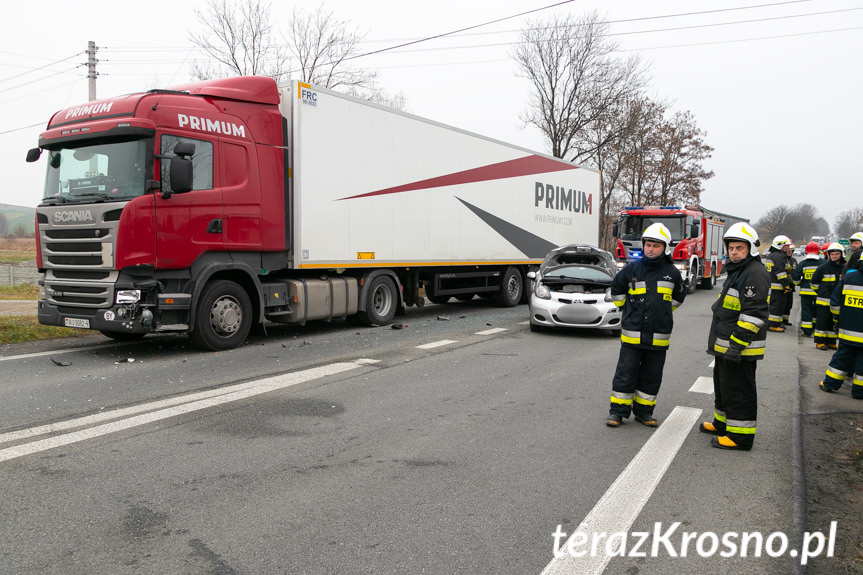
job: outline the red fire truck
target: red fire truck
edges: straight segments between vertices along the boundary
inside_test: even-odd
[[[724,256],[724,247],[722,236],[726,227],[738,221],[748,221],[741,218],[708,210],[699,205],[683,206],[649,206],[627,207],[622,210],[613,227],[613,234],[617,241],[616,253],[619,267],[644,255],[640,236],[648,226],[658,222],[663,224],[671,231],[673,249],[672,258],[687,284],[690,294],[698,287],[712,289],[718,276],[722,271]]]

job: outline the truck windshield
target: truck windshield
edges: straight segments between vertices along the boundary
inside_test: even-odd
[[[152,179],[152,160],[148,161],[148,150],[152,155],[153,143],[152,139],[121,141],[50,149],[43,203],[72,203],[102,201],[123,201],[146,194],[146,179]]]
[[[669,229],[673,241],[677,242],[685,238],[685,227],[686,217],[681,215],[671,216],[624,215],[622,219],[620,230],[620,239],[625,240],[640,240],[645,229],[654,223],[662,223]]]

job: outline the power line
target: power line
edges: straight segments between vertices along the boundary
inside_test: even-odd
[[[65,58],[51,62],[51,63],[35,68],[28,69],[28,71],[23,73],[12,76],[6,78],[0,79],[0,83],[8,81],[31,73],[45,69],[56,64],[62,63],[73,58],[75,58],[83,54],[85,52],[79,52],[77,53]],[[15,66],[18,67],[23,67],[21,66]]]

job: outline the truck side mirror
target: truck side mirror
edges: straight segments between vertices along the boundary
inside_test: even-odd
[[[30,163],[35,162],[40,158],[42,149],[38,148],[33,148],[28,151],[26,157],[26,162]]]
[[[700,232],[700,228],[697,222],[691,225],[690,238],[694,238],[698,236]]]
[[[612,236],[617,239],[619,232],[619,220],[614,220],[613,223],[612,232]]]
[[[170,182],[171,192],[176,193],[187,193],[193,189],[193,167],[192,160],[186,157],[177,156],[171,159],[170,172]]]

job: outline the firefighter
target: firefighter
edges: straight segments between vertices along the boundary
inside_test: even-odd
[[[855,399],[863,399],[863,261],[860,257],[862,252],[858,249],[850,255],[843,277],[832,293],[830,304],[831,311],[838,320],[838,346],[830,362],[824,378],[818,386],[825,392],[833,392],[839,389],[847,377],[852,377],[851,396]]]
[[[849,237],[849,251],[853,253],[855,251],[863,249],[863,232],[856,232]]]
[[[787,258],[786,267],[787,276],[791,279],[784,293],[785,297],[785,305],[782,320],[783,326],[792,326],[790,319],[790,315],[793,304],[793,298],[795,291],[795,285],[792,276],[793,272],[797,265],[797,262],[793,255],[795,245],[789,241],[783,250]]]
[[[790,283],[790,278],[787,272],[787,257],[784,252],[786,245],[791,242],[786,235],[777,235],[773,241],[764,264],[770,276],[771,286],[769,305],[768,330],[775,332],[784,332],[783,317],[785,310],[785,293]]]
[[[837,243],[831,243],[826,250],[827,259],[817,268],[810,281],[810,285],[816,293],[816,318],[814,330],[814,337],[816,348],[820,350],[837,349],[836,338],[830,306],[830,299],[834,288],[841,279],[843,266],[845,263],[843,246]]]
[[[822,262],[819,255],[820,247],[816,242],[812,241],[805,246],[805,257],[796,267],[792,274],[792,280],[799,290],[801,308],[800,315],[800,335],[811,338],[813,330],[814,309],[816,293],[810,285],[810,281],[815,271]]]
[[[670,257],[672,251],[670,231],[662,223],[654,223],[645,230],[642,236],[644,258],[629,263],[616,275],[612,283],[611,295],[616,306],[622,309],[620,354],[612,384],[609,415],[606,419],[606,426],[617,427],[632,414],[636,421],[650,427],[657,427],[658,421],[653,414],[662,378],[663,370],[673,325],[672,312],[683,303],[686,295],[686,286],[678,269],[674,266]]]
[[[756,362],[764,357],[768,314],[768,302],[772,296],[771,275],[759,261],[757,248],[759,244],[757,232],[748,223],[740,222],[728,228],[724,236],[728,261],[726,268],[727,276],[718,300],[712,306],[713,316],[708,339],[708,353],[715,356],[713,376],[715,409],[713,421],[700,423],[699,431],[716,436],[710,441],[713,447],[734,450],[751,450],[754,441],[757,416]]]

